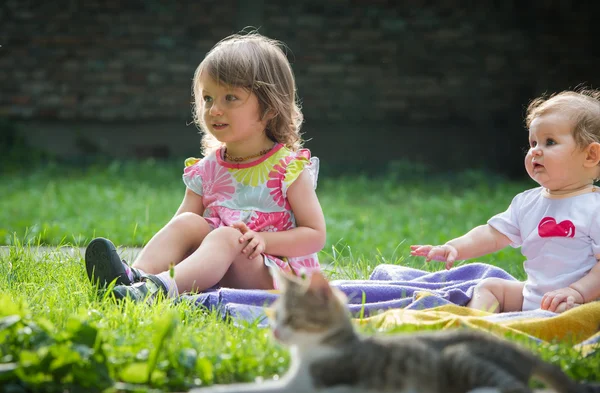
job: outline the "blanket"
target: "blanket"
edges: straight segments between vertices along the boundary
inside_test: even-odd
[[[385,310],[398,308],[409,309],[427,309],[447,304],[466,305],[472,296],[473,288],[480,280],[489,277],[495,277],[511,280],[516,280],[510,274],[495,266],[479,263],[470,263],[448,270],[430,272],[403,266],[387,264],[378,265],[367,280],[336,280],[331,282],[332,286],[336,287],[347,295],[350,312],[365,317]],[[246,290],[227,288],[216,288],[196,295],[184,296],[186,300],[193,301],[195,305],[208,308],[219,308],[224,316],[229,315],[236,319],[253,320],[263,312],[263,307],[271,304],[278,297],[278,291]]]
[[[495,314],[450,304],[425,310],[392,309],[375,316],[356,320],[358,324],[373,324],[386,331],[398,326],[412,326],[416,329],[437,329],[468,328],[481,329],[502,337],[509,336],[526,341],[530,340],[534,343],[549,342],[561,342],[569,344],[585,356],[600,352],[600,301],[595,301],[569,310],[561,314],[540,310]]]
[[[454,328],[462,326],[484,329],[501,335],[515,334],[542,341],[568,340],[587,354],[600,347],[600,302],[594,302],[573,309],[561,314],[540,310],[513,313],[493,314],[464,307],[472,297],[474,286],[484,278],[495,277],[510,280],[516,279],[502,269],[489,264],[470,263],[447,270],[429,272],[404,266],[386,264],[378,265],[367,280],[335,280],[330,284],[346,294],[350,310],[358,324],[373,323],[387,330],[399,325],[413,325],[417,328]],[[231,317],[234,322],[250,321],[262,326],[268,326],[265,310],[278,296],[278,291],[248,290],[225,288],[216,288],[199,294],[182,296],[181,300],[188,301],[199,307],[218,310],[224,318]]]

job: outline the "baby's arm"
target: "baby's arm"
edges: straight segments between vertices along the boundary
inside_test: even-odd
[[[590,270],[591,271],[579,280],[568,286],[578,292],[583,298],[583,303],[591,302],[600,298],[600,261]]]
[[[326,238],[326,229],[324,216],[314,188],[313,182],[308,172],[302,171],[297,180],[292,183],[287,191],[287,197],[295,217],[297,227],[285,231],[256,233],[252,231],[245,233],[240,239],[240,243],[247,241],[252,237],[260,237],[264,243],[264,253],[285,257],[293,257],[311,254],[319,251],[323,248]],[[249,248],[253,250],[253,244],[249,244]],[[250,255],[250,249],[245,252]],[[238,228],[244,233],[243,228]]]
[[[541,309],[559,313],[579,305],[596,300],[600,297],[600,261],[583,277],[579,280],[566,287],[555,290],[544,294],[541,303]]]
[[[424,245],[415,245],[411,246],[411,255],[418,256],[425,256],[427,261],[434,260],[445,261],[447,270],[451,267],[455,260],[464,260],[478,257],[503,249],[511,243],[509,238],[488,224],[484,224],[474,228],[464,235],[460,237],[450,240],[446,244],[438,246]]]

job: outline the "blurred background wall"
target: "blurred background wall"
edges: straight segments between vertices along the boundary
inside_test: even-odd
[[[599,87],[600,53],[597,17],[600,1],[473,1],[299,0],[292,2],[269,0],[144,0],[61,0],[52,2],[28,0],[4,0],[0,6],[0,117],[5,151],[15,139],[6,135],[17,132],[33,146],[65,158],[98,155],[135,158],[199,156],[199,136],[190,114],[191,81],[195,68],[217,41],[248,26],[258,27],[261,33],[287,43],[306,120],[304,126],[306,144],[329,170],[383,172],[394,160],[417,162],[439,171],[484,168],[514,177],[523,176],[522,161],[527,138],[522,118],[527,101],[543,93],[585,85]]]

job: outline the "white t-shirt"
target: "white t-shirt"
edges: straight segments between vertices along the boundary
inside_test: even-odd
[[[515,196],[507,210],[489,219],[487,223],[509,238],[513,247],[521,247],[521,252],[526,258],[524,269],[527,275],[523,292],[523,310],[531,310],[540,308],[542,296],[547,292],[566,287],[584,277],[598,261],[600,257],[600,188],[595,187],[560,196],[551,195],[541,187],[525,191]]]

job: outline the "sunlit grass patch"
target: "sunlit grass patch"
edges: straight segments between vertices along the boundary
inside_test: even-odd
[[[268,329],[259,328],[256,323],[235,323],[223,319],[221,313],[196,307],[186,302],[161,301],[153,306],[126,302],[120,305],[88,283],[80,253],[65,252],[68,246],[85,246],[95,235],[111,238],[117,245],[141,246],[169,220],[179,205],[184,192],[180,163],[147,162],[119,163],[81,168],[51,166],[34,170],[26,174],[3,176],[0,186],[0,243],[11,247],[0,254],[0,383],[16,392],[43,386],[44,391],[61,391],[70,386],[73,391],[96,391],[115,386],[122,390],[182,391],[209,384],[265,379],[284,374],[289,364],[289,353],[273,340]],[[442,269],[441,264],[409,256],[409,245],[442,243],[465,232],[506,208],[515,194],[531,185],[470,173],[445,180],[414,177],[402,178],[393,173],[376,179],[364,176],[320,179],[317,191],[327,220],[327,244],[319,256],[330,279],[367,279],[376,265],[384,263],[400,264],[430,271]],[[600,380],[600,356],[583,357],[568,344],[531,346],[545,359],[559,365],[573,377],[582,380]],[[501,267],[518,278],[523,278],[522,257],[518,250],[509,248],[478,260]],[[415,327],[399,326],[387,332],[396,334],[409,333]],[[368,325],[360,328],[367,334],[379,332],[381,327]]]

